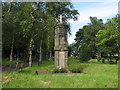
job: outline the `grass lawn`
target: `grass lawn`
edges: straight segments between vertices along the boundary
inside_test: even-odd
[[[3,65],[9,65],[10,61],[11,60],[5,59],[3,59],[2,62]],[[17,59],[12,59],[14,60],[10,63],[12,64],[16,64],[17,63]],[[24,59],[19,59],[19,63],[22,62],[24,62]]]
[[[79,60],[75,60],[74,58],[70,58],[69,61],[69,69],[78,68],[82,69],[85,72],[87,72],[87,74],[83,74],[67,75],[56,75],[52,74],[52,75],[47,74],[41,75],[36,75],[35,72],[37,70],[53,70],[54,68],[54,63],[53,61],[49,61],[43,62],[45,63],[38,67],[37,64],[34,64],[32,68],[28,67],[21,70],[23,71],[21,72],[3,73],[3,88],[118,88],[118,65],[116,64],[105,64],[92,62],[90,63],[80,63]],[[93,59],[92,61],[94,61]]]

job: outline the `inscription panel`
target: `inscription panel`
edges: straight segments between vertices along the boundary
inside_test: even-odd
[[[65,52],[59,52],[59,66],[63,68],[64,66],[65,54]]]

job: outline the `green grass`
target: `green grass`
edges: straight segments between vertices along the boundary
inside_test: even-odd
[[[55,74],[50,75],[46,74],[47,75],[36,75],[35,72],[37,70],[53,70],[54,68],[54,62],[52,61],[46,61],[45,63],[38,67],[37,64],[34,64],[32,68],[28,67],[21,70],[24,72],[19,73],[21,72],[3,73],[3,89],[4,88],[117,88],[118,86],[118,68],[117,64],[110,65],[110,64],[92,63],[79,63],[79,60],[74,60],[74,58],[70,58],[69,61],[69,69],[73,69],[79,68],[83,70],[85,72],[87,72],[87,74],[83,74],[67,75],[53,75]],[[7,79],[4,78],[4,77],[11,77]]]
[[[9,59],[3,59],[2,62],[3,65],[9,65],[10,61]],[[17,62],[17,59],[13,59],[11,63],[14,64],[18,63]],[[19,59],[19,62],[24,62],[24,59]]]
[[[97,59],[92,59],[87,62],[93,63],[102,63],[102,60],[101,60],[98,62]],[[104,64],[108,64],[109,62],[109,60],[107,59],[105,59]],[[112,60],[115,64],[116,60],[116,59],[112,59]]]

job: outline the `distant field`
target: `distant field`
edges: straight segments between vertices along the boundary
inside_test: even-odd
[[[53,61],[49,61],[43,62],[45,63],[38,67],[37,64],[34,64],[32,68],[28,67],[21,70],[21,72],[3,73],[3,88],[117,88],[118,86],[118,68],[117,64],[107,64],[97,63],[96,60],[91,60],[91,62],[87,63],[80,63],[79,60],[75,60],[74,58],[70,58],[69,61],[69,69],[74,69],[79,68],[83,71],[87,73],[88,74],[84,74],[66,75],[51,75],[47,74],[43,75],[36,75],[35,72],[37,70],[53,70],[54,68],[54,63]]]

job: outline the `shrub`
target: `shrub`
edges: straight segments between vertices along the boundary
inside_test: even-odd
[[[101,56],[97,56],[97,60],[100,61],[102,57]]]
[[[115,64],[115,62],[111,61],[109,61],[109,64]]]
[[[87,62],[91,63],[96,63],[98,61],[96,59],[92,59]]]
[[[63,73],[68,69],[64,68],[61,68],[63,69],[55,69],[54,68],[53,73]]]
[[[81,67],[77,68],[71,69],[71,72],[74,73],[79,73],[83,71],[83,69],[84,68]]]

